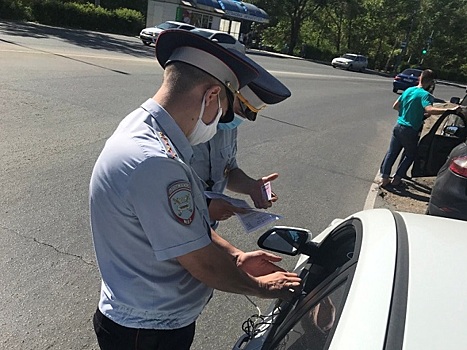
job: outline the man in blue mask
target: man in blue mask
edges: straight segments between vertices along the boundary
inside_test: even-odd
[[[234,98],[233,106],[234,116],[232,120],[228,122],[228,117],[221,118],[218,125],[216,134],[210,141],[194,146],[194,158],[191,165],[198,175],[204,182],[206,191],[221,193],[227,188],[231,191],[250,196],[256,208],[265,209],[271,207],[273,202],[277,201],[277,196],[273,192],[271,201],[263,197],[262,187],[265,183],[275,180],[279,175],[275,173],[256,179],[249,176],[238,166],[236,158],[237,148],[237,127],[245,120],[252,121],[256,120],[257,114],[269,104],[278,103],[291,96],[289,89],[264,69],[250,60],[261,75],[257,79],[238,91],[232,91]],[[245,213],[246,209],[237,207],[222,199],[208,200],[208,208],[212,226],[216,227],[218,222],[228,219],[236,213]]]

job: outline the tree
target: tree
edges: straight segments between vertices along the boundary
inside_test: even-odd
[[[256,0],[255,2],[259,7],[271,9],[269,15],[275,19],[272,21],[278,24],[279,22],[286,23],[285,43],[287,43],[287,53],[292,55],[298,42],[302,23],[312,15],[316,11],[321,8],[326,4],[327,0]]]

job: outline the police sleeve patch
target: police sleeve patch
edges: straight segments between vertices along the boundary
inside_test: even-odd
[[[177,181],[170,184],[167,189],[168,193],[169,204],[174,215],[179,222],[185,225],[190,225],[193,220],[195,212],[195,207],[193,201],[193,199],[190,182],[186,181]]]

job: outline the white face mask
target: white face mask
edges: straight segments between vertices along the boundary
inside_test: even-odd
[[[219,94],[218,95],[218,111],[216,117],[210,124],[206,125],[202,120],[204,112],[205,106],[205,100],[206,94],[203,96],[203,100],[199,117],[194,129],[187,137],[188,141],[192,146],[209,141],[215,134],[217,130],[218,121],[222,115],[222,111]]]

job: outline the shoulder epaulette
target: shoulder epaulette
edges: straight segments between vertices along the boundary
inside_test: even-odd
[[[174,159],[178,158],[178,155],[176,151],[175,152],[175,148],[170,140],[164,133],[160,132],[158,132],[160,138],[165,148],[167,156],[170,158]]]

